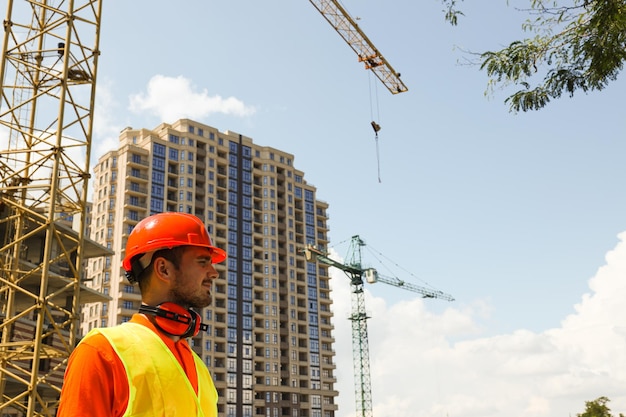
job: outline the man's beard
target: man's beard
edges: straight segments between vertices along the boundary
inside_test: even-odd
[[[179,276],[175,277],[174,287],[169,291],[175,303],[188,308],[190,307],[200,309],[206,307],[211,304],[212,300],[212,296],[210,292],[203,294],[190,294],[181,284],[180,286]]]

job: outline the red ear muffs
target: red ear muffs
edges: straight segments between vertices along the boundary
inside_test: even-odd
[[[150,315],[155,317],[155,323],[158,328],[167,334],[184,338],[193,337],[197,335],[201,329],[204,331],[208,330],[208,325],[201,323],[201,318],[199,314],[191,309],[187,309],[177,304],[170,302],[166,302],[155,307],[144,305],[140,307],[139,312]]]

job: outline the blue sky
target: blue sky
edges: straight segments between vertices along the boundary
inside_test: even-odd
[[[257,143],[294,153],[295,164],[318,189],[318,198],[329,202],[330,236],[339,257],[348,249],[339,245],[358,233],[373,248],[405,269],[397,275],[418,285],[430,285],[456,297],[453,303],[437,300],[422,301],[412,293],[382,284],[368,288],[374,414],[428,417],[565,416],[583,412],[584,402],[606,394],[615,413],[626,412],[624,334],[624,284],[626,224],[624,82],[623,74],[604,91],[561,98],[539,112],[512,114],[503,102],[512,88],[486,96],[487,78],[476,66],[468,65],[466,51],[493,50],[523,36],[520,26],[526,16],[504,2],[465,1],[462,5],[466,15],[455,28],[445,23],[439,1],[343,1],[344,5],[410,88],[405,94],[392,95],[356,61],[354,53],[307,0],[255,1],[248,0],[167,2],[162,0],[104,1],[94,153],[95,158],[114,146],[123,127],[149,128],[184,117],[249,136]],[[354,414],[351,360],[347,279],[338,273],[335,293],[340,417]],[[380,123],[378,161],[371,119]]]

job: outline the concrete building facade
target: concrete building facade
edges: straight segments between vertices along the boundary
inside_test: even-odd
[[[328,268],[307,262],[301,251],[309,243],[325,249],[328,245],[328,204],[316,198],[316,188],[304,180],[304,173],[295,168],[293,154],[255,144],[250,138],[233,132],[222,132],[213,127],[184,118],[172,124],[162,124],[152,130],[125,128],[120,135],[119,148],[103,155],[93,169],[91,239],[114,251],[114,255],[90,260],[87,270],[91,286],[111,297],[111,301],[84,305],[81,323],[83,335],[93,327],[113,326],[128,320],[140,307],[139,287],[128,284],[120,267],[127,238],[138,221],[151,214],[168,211],[192,213],[204,220],[215,245],[228,251],[228,259],[216,266],[221,276],[215,283],[213,304],[202,312],[203,320],[210,328],[190,341],[213,375],[219,395],[219,415],[229,417],[333,417],[337,410],[336,402],[332,300],[330,292]]]

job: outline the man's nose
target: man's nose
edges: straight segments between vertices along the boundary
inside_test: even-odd
[[[213,279],[217,279],[219,276],[219,274],[213,264],[211,264],[209,268],[208,274],[209,278]]]

